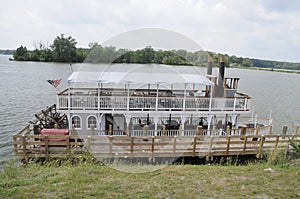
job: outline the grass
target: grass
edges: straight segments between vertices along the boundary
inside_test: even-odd
[[[300,198],[300,161],[294,161],[288,166],[277,165],[273,166],[267,163],[255,164],[251,164],[244,166],[198,165],[171,165],[151,172],[136,174],[138,173],[128,173],[119,171],[106,166],[89,162],[80,162],[75,165],[65,162],[59,166],[54,162],[47,163],[43,165],[37,163],[29,164],[25,166],[16,166],[15,162],[11,161],[4,168],[0,173],[0,198]],[[141,165],[132,165],[132,167],[140,167],[144,167]],[[269,167],[273,168],[266,171]]]

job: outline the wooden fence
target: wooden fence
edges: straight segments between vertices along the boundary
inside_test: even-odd
[[[249,135],[237,136],[235,135],[219,136],[149,136],[145,137],[141,136],[103,136],[95,135],[77,136],[73,135],[69,136],[61,136],[55,135],[51,136],[43,135],[34,135],[30,134],[29,126],[26,126],[20,133],[13,136],[13,141],[15,154],[25,160],[34,157],[42,157],[46,158],[55,157],[77,157],[87,152],[87,151],[96,157],[103,158],[147,158],[154,159],[157,157],[202,157],[225,156],[248,155],[256,155],[260,158],[264,152],[280,149],[286,149],[292,139],[296,143],[300,143],[300,134],[288,135],[284,134],[280,135]]]

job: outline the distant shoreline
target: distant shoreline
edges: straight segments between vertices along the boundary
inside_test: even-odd
[[[227,68],[237,68],[241,69],[256,70],[272,72],[280,72],[285,73],[300,74],[300,70],[283,69],[277,68],[267,68],[251,67],[236,66],[232,66]],[[13,58],[9,58],[9,61],[26,62],[35,62],[52,63],[63,63],[70,64],[72,63],[60,62],[54,62],[38,61],[26,61],[14,60]],[[9,56],[13,56],[13,54],[0,54],[0,55]],[[74,64],[76,63],[80,63],[78,62],[74,62]],[[197,66],[200,67],[205,67],[203,66]]]
[[[275,72],[289,73],[296,74],[300,74],[300,70],[293,70],[287,69],[283,69],[277,68],[279,69],[273,68],[267,68],[251,67],[231,67],[234,68],[246,69],[251,70],[258,70],[262,71]]]

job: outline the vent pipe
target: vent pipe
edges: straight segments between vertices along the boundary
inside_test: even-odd
[[[223,97],[224,95],[224,82],[225,66],[225,62],[223,56],[221,56],[220,59],[219,73],[218,80],[218,84],[216,90],[216,97]]]
[[[207,71],[207,75],[212,75],[212,73],[213,61],[211,57],[212,56],[208,56],[208,64]]]

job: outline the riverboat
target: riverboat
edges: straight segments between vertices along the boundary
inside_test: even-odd
[[[153,160],[157,157],[206,157],[236,155],[257,155],[261,156],[264,151],[276,148],[285,147],[288,143],[286,132],[282,135],[272,135],[272,118],[258,118],[251,109],[251,97],[247,94],[240,92],[238,86],[240,78],[236,77],[225,77],[225,63],[221,56],[218,75],[212,75],[213,67],[212,58],[208,59],[207,75],[202,75],[197,67],[185,66],[149,65],[124,65],[117,70],[114,66],[104,67],[95,71],[75,71],[68,77],[68,88],[57,94],[57,104],[40,113],[35,115],[36,120],[24,128],[14,136],[14,142],[15,154],[26,159],[33,157],[65,157],[70,154],[77,155],[88,151],[97,157],[116,158],[134,158],[141,157]],[[293,139],[297,139],[294,134]]]

